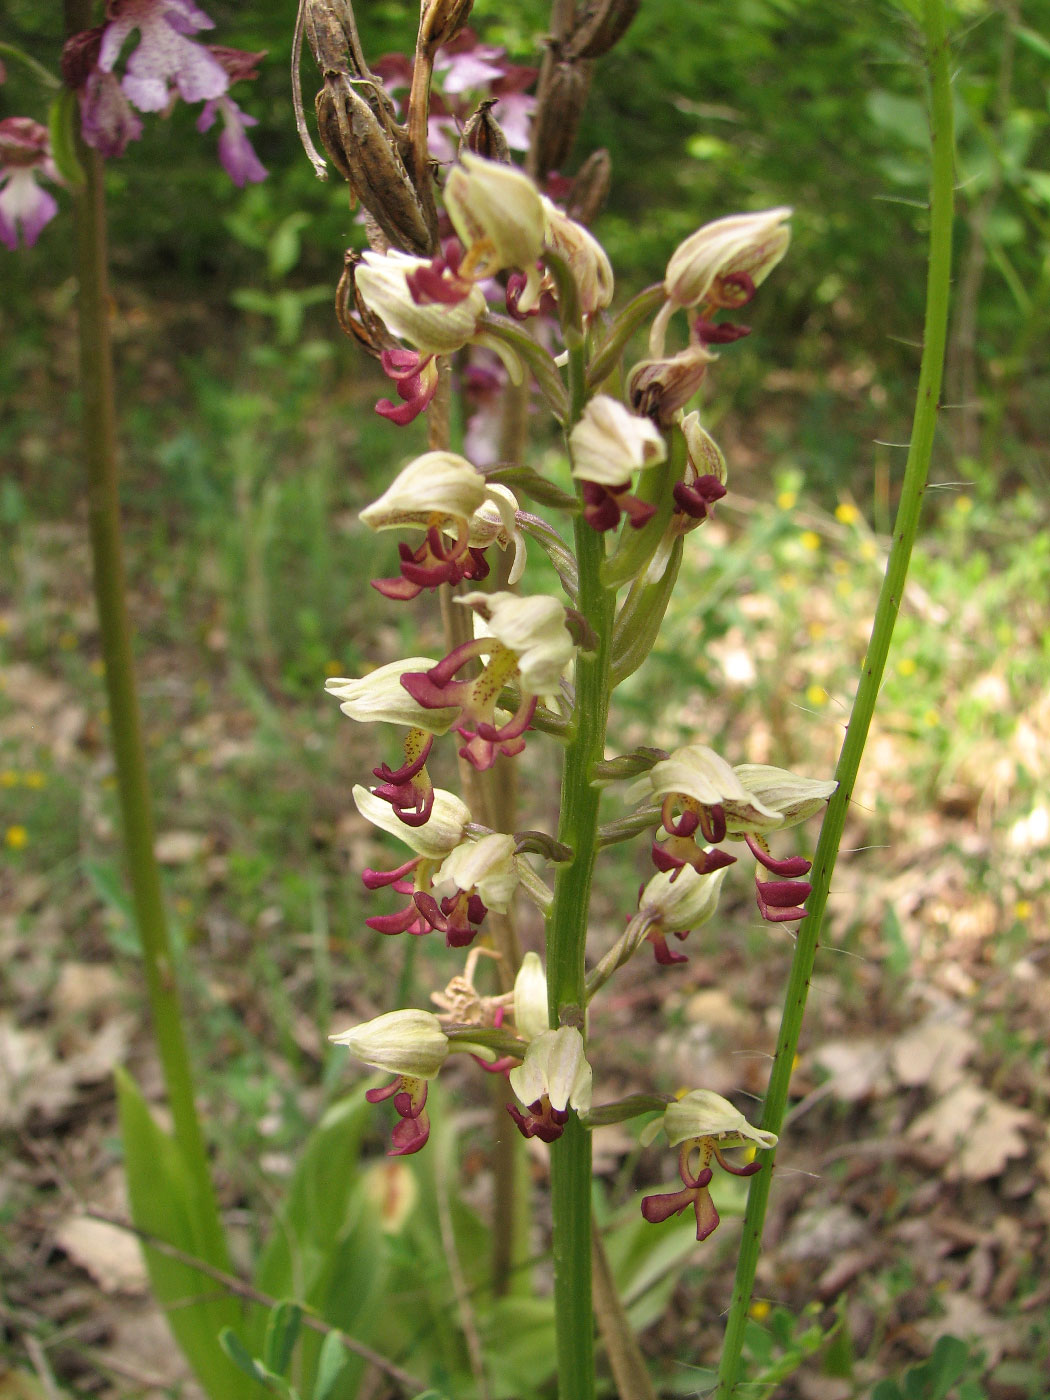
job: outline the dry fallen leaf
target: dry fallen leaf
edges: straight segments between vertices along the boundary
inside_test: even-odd
[[[887,1092],[891,1084],[886,1072],[887,1056],[885,1048],[873,1040],[858,1040],[827,1042],[813,1052],[812,1059],[829,1077],[828,1083],[822,1087],[834,1097],[845,1102],[855,1102],[873,1095]]]
[[[988,1312],[979,1301],[968,1294],[946,1292],[940,1299],[943,1310],[942,1316],[922,1320],[917,1323],[917,1330],[926,1337],[932,1347],[941,1335],[951,1335],[970,1343],[984,1354],[983,1364],[986,1372],[996,1365],[1006,1350],[1015,1350],[1019,1339],[1017,1328],[1001,1316]]]
[[[105,1293],[145,1294],[148,1290],[148,1278],[140,1246],[134,1235],[109,1223],[74,1213],[61,1222],[55,1234],[57,1243],[73,1262],[85,1270]]]
[[[946,1175],[948,1179],[983,1180],[1002,1173],[1009,1159],[1026,1155],[1028,1146],[1022,1131],[1033,1124],[1033,1115],[1003,1102],[971,1080],[965,1080],[913,1121],[906,1132],[910,1139],[928,1142],[949,1157]]]
[[[929,1085],[936,1093],[945,1093],[963,1078],[962,1069],[977,1049],[977,1038],[964,1025],[935,1016],[899,1037],[890,1048],[890,1065],[901,1084],[911,1087]]]

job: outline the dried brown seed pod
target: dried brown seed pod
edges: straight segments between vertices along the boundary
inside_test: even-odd
[[[590,64],[585,62],[567,62],[558,60],[552,63],[546,72],[537,107],[533,146],[536,179],[542,180],[552,170],[560,169],[570,154],[588,91],[590,76]]]
[[[571,29],[563,48],[564,56],[573,59],[594,59],[607,53],[624,34],[640,8],[640,0],[587,0]]]
[[[510,151],[505,137],[491,110],[497,103],[499,99],[485,99],[467,121],[462,132],[461,147],[487,159],[507,164],[511,163]]]
[[[611,159],[607,150],[602,148],[593,152],[581,167],[575,178],[567,203],[566,211],[571,219],[589,227],[602,209],[608,196],[611,180]]]
[[[329,81],[317,96],[316,107],[320,137],[328,154],[349,184],[352,192],[373,217],[394,246],[422,255],[432,252],[433,240],[426,214],[391,135],[380,124],[374,112],[347,78]]]
[[[356,287],[356,271],[362,256],[353,249],[347,249],[344,258],[344,269],[337,286],[335,301],[336,317],[341,330],[375,358],[380,357],[384,350],[394,349],[398,343],[390,335],[381,321],[368,307],[359,294]]]
[[[459,33],[466,23],[473,6],[473,0],[422,0],[418,44],[418,49],[432,53],[442,45],[448,43]]]

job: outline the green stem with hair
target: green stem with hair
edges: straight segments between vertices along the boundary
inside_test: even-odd
[[[828,804],[815,855],[806,917],[799,927],[775,1056],[762,1116],[762,1128],[778,1133],[782,1127],[792,1071],[828,893],[856,779],[879,692],[916,535],[936,429],[947,332],[951,265],[954,170],[953,120],[947,31],[944,0],[924,0],[923,17],[930,82],[930,119],[932,158],[928,275],[922,360],[908,457],[892,545],[858,688],[835,775],[839,786]],[[715,1400],[732,1400],[736,1396],[743,1337],[750,1307],[775,1156],[775,1150],[758,1153],[764,1169],[752,1178]]]
[[[595,652],[579,652],[576,665],[575,732],[565,751],[558,840],[571,848],[574,857],[557,869],[553,912],[547,938],[547,971],[550,1025],[573,1025],[585,1034],[585,949],[592,877],[597,847],[599,789],[592,782],[594,766],[603,759],[609,703],[611,640],[615,594],[601,585],[604,539],[579,514],[573,519],[579,575],[578,607],[598,638]],[[591,1135],[571,1113],[563,1135],[551,1146],[551,1183],[555,1276],[555,1309],[559,1395],[562,1400],[592,1400],[594,1389],[594,1324],[592,1311],[591,1170]],[[569,356],[570,424],[577,422],[586,401],[584,345],[573,316],[564,327]]]

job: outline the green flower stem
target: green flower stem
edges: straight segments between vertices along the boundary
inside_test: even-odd
[[[127,608],[118,497],[116,414],[109,316],[105,207],[101,158],[78,139],[78,156],[86,175],[85,184],[73,193],[78,288],[78,324],[83,448],[88,477],[88,509],[93,568],[125,850],[152,1020],[177,1141],[196,1186],[201,1207],[215,1231],[213,1261],[225,1257],[205,1146],[195,1105],[192,1074],[182,1022],[158,865],[154,855],[154,823],[134,673],[130,623]],[[86,29],[91,21],[91,5],[83,0],[66,0],[67,32]]]
[[[924,24],[930,79],[932,164],[928,277],[923,349],[911,440],[893,542],[860,681],[835,775],[839,785],[828,806],[816,851],[806,918],[799,927],[778,1042],[762,1117],[762,1128],[778,1133],[782,1125],[810,979],[829,888],[855,782],[878,695],[917,530],[936,427],[948,321],[953,205],[953,120],[944,0],[924,0]],[[765,1169],[752,1177],[740,1255],[720,1366],[716,1400],[731,1400],[736,1393],[742,1342],[752,1295],[775,1152],[758,1153]]]
[[[572,859],[558,867],[552,918],[547,937],[547,976],[551,1025],[573,1025],[585,1032],[585,951],[591,883],[596,852],[600,790],[592,781],[594,766],[603,759],[608,712],[611,641],[615,595],[601,585],[600,572],[604,556],[603,537],[578,516],[574,520],[575,544],[579,569],[579,608],[598,638],[596,651],[578,654],[576,669],[576,731],[565,751],[558,841],[572,849]],[[564,1133],[551,1147],[551,1180],[555,1275],[555,1307],[559,1393],[561,1400],[592,1400],[594,1392],[594,1333],[591,1268],[591,1136],[572,1113]],[[578,420],[585,402],[585,354],[582,339],[567,327],[571,423]]]

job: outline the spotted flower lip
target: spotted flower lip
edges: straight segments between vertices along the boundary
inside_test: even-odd
[[[575,648],[565,623],[565,608],[555,599],[544,595],[523,597],[507,592],[472,592],[460,596],[456,601],[475,610],[486,622],[489,635],[503,647],[515,654],[523,688],[533,694],[545,694],[557,690],[562,674],[574,655]]]
[[[671,1148],[694,1139],[710,1138],[716,1141],[720,1148],[729,1149],[751,1143],[767,1151],[777,1145],[778,1137],[772,1132],[754,1127],[727,1099],[710,1090],[694,1090],[668,1105],[662,1117],[648,1123],[641,1135],[642,1145],[649,1145],[663,1128]]]
[[[572,475],[578,479],[616,487],[627,481],[633,471],[658,464],[666,458],[666,446],[663,436],[650,419],[635,414],[609,395],[599,394],[589,400],[580,419],[572,429],[569,438],[572,460]]]
[[[443,735],[452,727],[458,713],[456,709],[426,709],[413,699],[399,682],[405,671],[425,669],[436,664],[431,658],[415,656],[386,664],[360,678],[330,678],[325,683],[325,690],[341,702],[340,710],[353,720],[366,723],[383,722],[423,729],[434,735]]]
[[[428,822],[415,828],[404,824],[389,804],[361,785],[355,785],[352,795],[359,812],[372,824],[405,842],[416,855],[432,860],[443,860],[464,838],[466,827],[472,818],[469,809],[455,794],[442,789],[435,789],[433,806]]]
[[[29,118],[16,116],[0,120],[0,241],[13,251],[18,247],[19,229],[26,246],[33,246],[43,228],[57,213],[58,204],[50,193],[36,183],[38,174],[57,183],[59,176],[51,156],[48,132],[44,126]]]
[[[353,1056],[368,1065],[395,1074],[425,1080],[435,1078],[449,1053],[449,1041],[436,1014],[420,1009],[405,1009],[387,1013],[328,1038],[335,1044],[345,1045]]]
[[[361,299],[369,310],[380,318],[390,332],[425,355],[450,354],[462,349],[476,333],[479,319],[487,309],[484,293],[475,285],[463,299],[453,304],[433,303],[418,304],[414,299],[407,278],[430,267],[429,260],[394,250],[386,252],[364,251],[355,275],[356,288]]]
[[[520,1102],[529,1107],[546,1097],[554,1112],[561,1113],[569,1106],[583,1113],[590,1109],[592,1090],[592,1070],[586,1059],[583,1037],[576,1027],[561,1027],[556,1030],[545,1030],[531,1041],[522,1064],[509,1073],[510,1084]]]
[[[112,71],[128,36],[137,29],[141,36],[128,61],[121,88],[139,111],[161,111],[168,105],[170,84],[174,85],[183,100],[191,103],[220,97],[229,87],[229,79],[220,61],[207,48],[187,36],[214,27],[214,21],[189,0],[113,0],[108,7],[109,22],[103,31],[97,65],[102,72]]]

